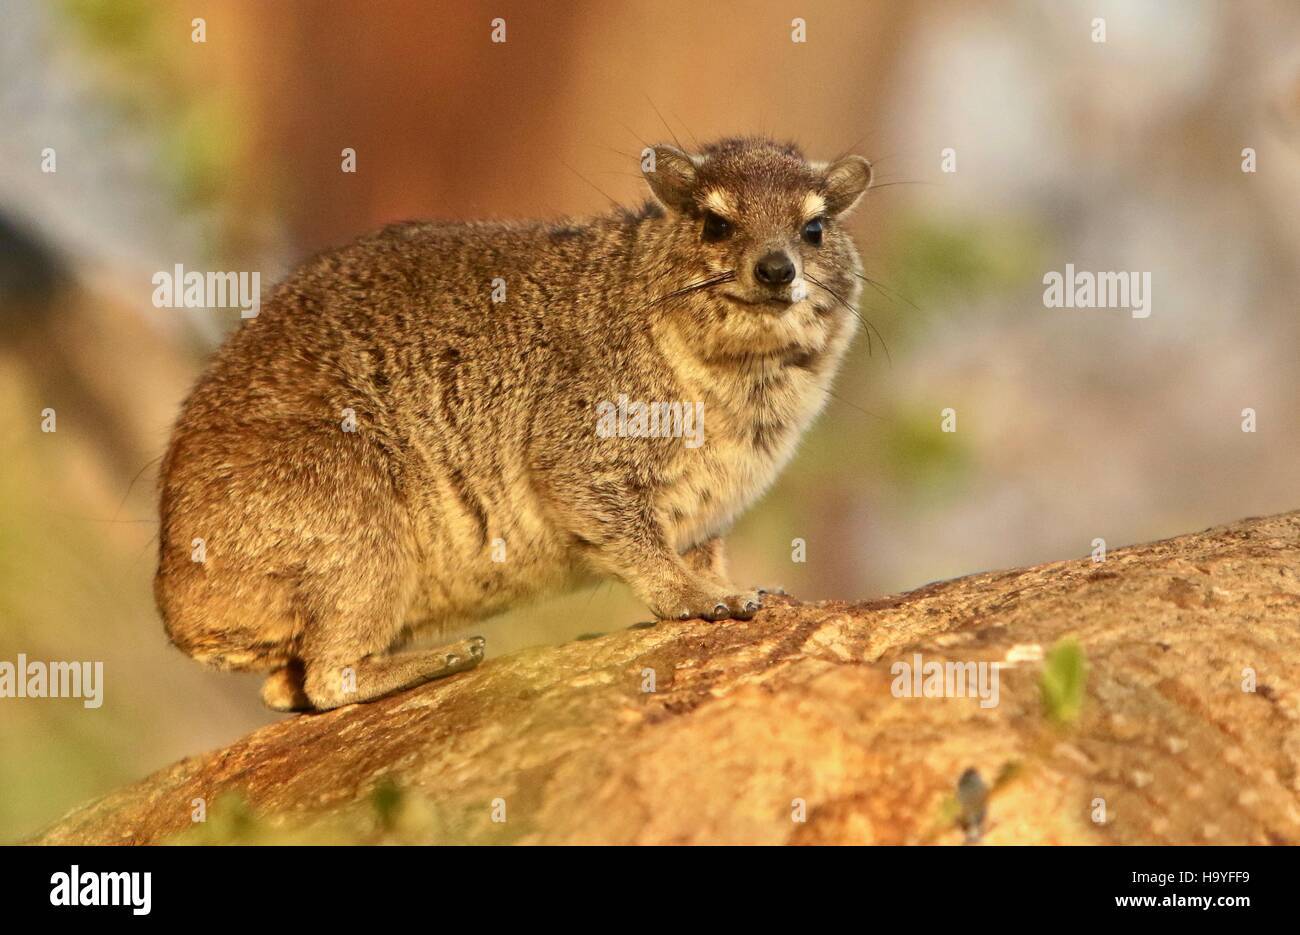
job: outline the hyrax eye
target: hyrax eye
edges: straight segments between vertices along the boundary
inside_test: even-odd
[[[820,246],[822,242],[824,226],[823,219],[819,217],[811,220],[806,223],[802,231],[802,238],[809,244],[815,246]]]
[[[715,242],[725,239],[732,234],[732,224],[721,216],[710,211],[705,213],[702,234],[702,239],[707,242]]]

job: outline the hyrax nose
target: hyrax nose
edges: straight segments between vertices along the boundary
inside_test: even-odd
[[[795,277],[795,266],[788,254],[782,251],[773,251],[759,259],[755,267],[755,275],[758,281],[767,285],[774,286],[784,285],[793,281]]]

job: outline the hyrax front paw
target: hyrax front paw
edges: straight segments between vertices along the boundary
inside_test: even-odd
[[[478,635],[459,642],[447,648],[443,662],[442,674],[451,674],[469,670],[475,667],[484,659],[486,639]]]
[[[762,605],[762,596],[756,591],[738,591],[733,588],[723,588],[708,586],[693,586],[673,593],[651,603],[652,611],[661,619],[672,619],[683,620],[695,618],[713,621],[730,618],[737,619],[751,619]]]

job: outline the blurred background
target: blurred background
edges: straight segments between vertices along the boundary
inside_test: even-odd
[[[0,841],[22,839],[80,802],[275,719],[256,699],[258,678],[208,672],[167,646],[150,595],[156,548],[156,469],[180,400],[239,311],[155,309],[151,276],[162,269],[259,270],[266,289],[309,254],[395,220],[579,215],[644,198],[636,156],[646,142],[760,132],[798,141],[816,159],[853,149],[875,162],[878,182],[853,222],[872,279],[861,306],[889,349],[859,336],[824,414],[777,485],[731,537],[736,580],[783,585],[801,599],[864,598],[982,570],[1084,556],[1099,536],[1112,548],[1300,505],[1300,5],[1293,2],[920,2],[541,2],[48,0],[0,0],[0,410],[7,433],[0,465],[0,659],[103,660],[104,706],[87,711],[77,699],[0,699]],[[613,584],[530,607],[477,627],[495,654],[633,624],[647,613]],[[1044,308],[1042,276],[1070,262],[1079,270],[1151,272],[1152,316],[1136,320],[1125,310]],[[506,43],[489,41],[493,17],[506,19]],[[940,432],[942,409],[957,410],[957,432]],[[342,149],[356,150],[357,173],[340,172]],[[57,432],[41,432],[43,409],[57,411]],[[1258,431],[1242,432],[1243,408],[1257,411]],[[805,20],[807,42],[791,41],[793,18]],[[1257,172],[1242,172],[1244,148],[1256,151]],[[806,541],[806,562],[792,562],[792,540]]]

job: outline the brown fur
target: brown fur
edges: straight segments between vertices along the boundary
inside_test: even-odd
[[[258,316],[231,335],[186,401],[162,467],[160,562],[154,590],[170,639],[199,661],[227,668],[273,670],[263,695],[274,708],[329,707],[373,697],[471,665],[481,657],[481,642],[431,653],[392,653],[414,633],[482,618],[538,594],[611,575],[624,579],[660,618],[752,616],[762,597],[725,579],[719,536],[772,482],[819,408],[854,326],[860,264],[840,219],[870,182],[869,166],[856,156],[827,167],[809,164],[796,149],[762,140],[727,140],[692,156],[658,146],[647,178],[658,202],[574,223],[402,223],[312,259],[273,291]],[[622,394],[633,400],[704,402],[704,443],[692,450],[679,438],[599,438],[596,405]],[[754,260],[770,249],[786,249],[800,271],[820,281],[801,302],[754,279]],[[701,239],[702,216],[717,205],[732,212],[733,235],[715,243]],[[799,238],[809,204],[827,206],[824,241],[818,248]],[[729,269],[736,280],[668,298],[668,294]],[[507,285],[504,303],[490,300],[497,277]],[[195,538],[204,539],[205,561],[191,558]],[[342,430],[346,409],[355,413],[356,432]]]

